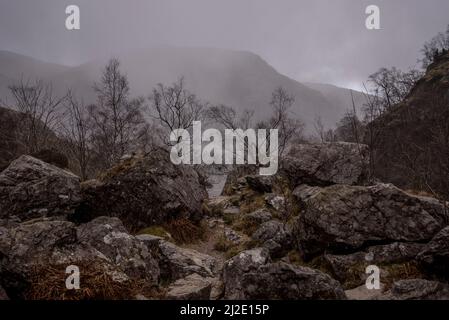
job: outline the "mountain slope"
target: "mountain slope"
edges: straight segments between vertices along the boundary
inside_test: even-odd
[[[350,95],[345,102],[343,98],[334,99],[336,95],[321,94],[322,88],[311,88],[287,77],[278,72],[257,55],[247,52],[205,48],[158,48],[141,50],[118,55],[122,69],[128,76],[133,95],[148,96],[157,83],[171,84],[181,76],[184,76],[187,88],[196,94],[199,98],[214,104],[226,104],[239,110],[252,109],[256,110],[256,118],[261,119],[267,116],[270,112],[269,103],[272,91],[281,85],[297,99],[292,113],[303,120],[307,124],[309,133],[313,128],[312,124],[316,116],[321,116],[325,125],[329,127],[333,126],[350,106]],[[52,82],[56,91],[62,92],[70,87],[87,102],[95,102],[95,97],[92,88],[93,83],[100,78],[100,72],[110,57],[99,59],[73,68],[49,66],[50,70],[46,72],[42,71],[42,77]],[[345,90],[334,87],[334,91],[344,90],[341,96],[345,96]],[[21,72],[24,68],[17,68],[17,73]],[[8,76],[13,72],[9,69]],[[36,71],[36,68],[28,68]],[[5,58],[0,55],[0,59]]]
[[[425,74],[417,83],[405,100],[397,105],[371,124],[373,131],[377,137],[375,141],[376,176],[384,181],[391,182],[402,187],[429,191],[449,195],[449,58],[449,54],[445,54],[436,59],[434,63],[429,66]]]

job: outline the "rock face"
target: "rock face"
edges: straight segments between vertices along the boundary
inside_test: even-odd
[[[449,227],[446,227],[437,234],[424,248],[422,252],[420,252],[417,258],[425,269],[431,273],[436,273],[441,276],[447,279],[449,278]]]
[[[84,245],[88,245],[102,253],[108,260],[112,262],[129,277],[134,278],[144,279],[152,283],[157,283],[160,275],[159,267],[157,262],[146,245],[139,239],[127,233],[125,228],[119,219],[108,217],[99,217],[88,223],[82,225],[77,228],[77,240]]]
[[[167,299],[180,300],[206,300],[210,299],[211,289],[211,282],[204,278],[196,274],[193,274],[178,280],[169,286],[167,295]]]
[[[390,291],[385,294],[380,300],[449,300],[449,285],[445,283],[441,283],[436,281],[432,281],[421,279],[412,279],[408,280],[401,280],[394,283]]]
[[[287,252],[291,250],[293,241],[292,242],[292,237],[291,230],[281,222],[275,220],[271,220],[260,225],[260,226],[255,232],[252,237],[255,240],[263,244],[261,245],[268,250],[272,258],[279,258],[286,254]]]
[[[347,299],[339,282],[333,279],[329,276],[317,270],[299,266],[295,267],[286,263],[280,262],[263,265],[256,270],[245,273],[242,277],[242,296],[246,299],[262,299],[303,300],[318,299],[322,300],[331,299]]]
[[[225,262],[223,270],[223,280],[225,288],[224,294],[224,298],[234,300],[245,299],[244,289],[242,281],[245,274],[255,270],[269,262],[269,254],[268,249],[260,248],[244,251]]]
[[[295,233],[300,249],[306,257],[317,255],[326,250],[331,253],[340,253],[361,248],[369,244],[392,242],[415,242],[428,241],[445,226],[446,219],[443,206],[436,199],[412,196],[389,184],[378,184],[370,187],[357,186],[335,185],[323,188],[315,187],[301,186],[295,189],[294,194],[304,207],[304,213],[298,218]]]
[[[297,146],[283,159],[282,164],[283,172],[289,179],[294,186],[301,184],[305,184],[323,186],[334,184],[345,184],[350,185],[363,184],[367,178],[368,158],[368,150],[366,145],[340,142],[342,143],[310,144],[304,144]]]
[[[380,266],[402,263],[414,260],[418,253],[424,248],[425,244],[415,243],[394,243],[386,245],[382,245],[370,247],[365,250],[345,255],[324,254],[323,259],[326,264],[335,278],[341,282],[349,280],[354,283],[358,279],[360,280],[358,284],[365,282],[367,274],[365,272],[365,268],[369,265],[375,265]]]
[[[101,217],[89,223],[78,227],[67,221],[52,221],[46,220],[26,222],[10,229],[0,228],[0,283],[11,298],[22,298],[25,291],[30,284],[30,278],[35,269],[55,265],[68,266],[72,264],[79,265],[94,265],[103,270],[116,281],[126,281],[130,279],[138,279],[145,280],[148,285],[157,283],[159,279],[159,268],[151,253],[143,242],[124,232],[124,226],[116,219],[105,217]]]
[[[16,216],[23,220],[29,220],[37,217],[54,216],[67,216],[72,214],[81,201],[80,186],[80,179],[76,175],[32,157],[24,155],[12,162],[4,171],[0,173],[0,217],[7,217]]]
[[[89,219],[93,215],[119,217],[126,226],[134,230],[153,224],[158,224],[177,217],[184,217],[194,220],[200,219],[202,215],[201,205],[203,200],[207,198],[207,192],[199,180],[198,174],[189,166],[178,166],[171,163],[168,153],[162,150],[158,150],[144,157],[136,157],[125,160],[116,167],[111,169],[99,180],[86,184],[83,188],[84,203],[80,212],[81,219]]]
[[[185,277],[192,274],[197,274],[203,277],[215,277],[219,271],[218,263],[214,257],[189,249],[179,247],[169,242],[162,240],[160,240],[158,244],[157,253],[159,261],[159,265],[162,273],[162,278],[170,281],[174,281]]]

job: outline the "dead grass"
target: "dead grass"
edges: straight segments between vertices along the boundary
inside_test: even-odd
[[[206,227],[202,224],[196,225],[188,219],[184,218],[178,218],[170,221],[163,225],[164,229],[172,236],[176,243],[183,244],[193,243],[198,241],[205,240],[207,234]]]
[[[25,298],[29,300],[124,300],[135,299],[136,294],[141,294],[148,298],[161,298],[164,294],[154,287],[147,285],[144,280],[130,280],[123,282],[113,281],[110,275],[101,267],[100,262],[85,262],[72,263],[80,268],[80,289],[76,290],[67,290],[65,283],[68,276],[65,272],[66,265],[42,265],[34,267],[31,272],[30,288],[25,292]]]
[[[146,234],[147,234],[163,238],[165,240],[170,241],[171,239],[171,235],[161,226],[153,225],[155,226],[150,226],[141,230],[137,232],[137,235]]]
[[[97,177],[98,180],[103,181],[114,177],[122,173],[127,171],[136,165],[137,162],[141,160],[142,159],[136,156],[122,161],[116,165],[109,169],[104,172],[100,173]]]

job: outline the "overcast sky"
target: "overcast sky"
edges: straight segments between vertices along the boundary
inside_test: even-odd
[[[0,50],[7,50],[31,56],[47,61],[76,65],[94,58],[143,47],[168,46],[197,46],[247,50],[258,54],[279,71],[297,80],[330,83],[349,87],[358,88],[368,75],[383,66],[397,66],[405,69],[416,66],[421,44],[449,25],[449,0],[225,0],[10,0],[0,0]],[[81,31],[69,31],[65,29],[65,7],[71,4],[79,5],[81,12]],[[365,28],[365,7],[371,4],[379,5],[381,12],[381,30],[370,31]]]

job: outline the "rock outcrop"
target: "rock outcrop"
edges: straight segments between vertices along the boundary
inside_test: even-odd
[[[293,266],[286,263],[280,262],[267,264],[260,267],[256,270],[249,271],[242,276],[242,296],[246,299],[255,299],[306,300],[318,299],[323,300],[337,299],[341,300],[346,299],[344,292],[339,282],[333,279],[328,275],[317,270],[305,267],[297,266]]]
[[[325,186],[333,184],[359,185],[365,183],[367,178],[368,158],[368,150],[366,145],[340,142],[338,143],[314,144],[302,144],[292,149],[282,161],[283,172],[294,186],[305,184],[321,186]]]
[[[424,248],[419,254],[417,258],[425,270],[433,274],[435,273],[449,280],[449,227],[446,227],[437,234]]]
[[[225,288],[224,294],[224,298],[234,300],[245,299],[243,284],[243,278],[246,273],[256,270],[270,261],[268,250],[263,248],[255,248],[255,249],[244,251],[225,262],[223,269],[223,280]]]
[[[389,291],[384,295],[377,299],[381,300],[449,300],[449,286],[448,284],[435,281],[431,281],[422,279],[412,279],[408,280],[401,280],[394,283],[390,291]]]
[[[176,281],[168,287],[167,299],[180,300],[206,300],[210,299],[211,291],[211,282],[204,278],[196,274],[192,274]]]
[[[39,217],[64,216],[66,217],[72,215],[79,204],[81,200],[80,185],[80,179],[76,175],[32,157],[24,155],[13,161],[4,171],[0,173],[0,217],[9,218],[16,216],[21,220],[27,220]]]
[[[78,227],[70,221],[53,221],[46,219],[35,221],[24,222],[13,228],[0,228],[0,283],[11,298],[23,298],[24,294],[31,284],[33,273],[40,268],[47,268],[54,265],[63,266],[75,265],[80,266],[80,273],[84,272],[82,267],[94,266],[118,282],[127,281],[131,279],[145,281],[149,285],[157,284],[159,280],[159,266],[145,244],[127,233],[119,220],[107,217],[101,217]],[[65,279],[63,273],[61,279]]]
[[[378,184],[370,187],[359,186],[335,185],[323,188],[317,187],[301,186],[295,189],[294,194],[304,207],[304,211],[297,220],[295,233],[301,251],[308,257],[320,254],[326,250],[331,253],[343,253],[363,248],[368,245],[397,242],[417,242],[428,241],[446,225],[445,211],[442,204],[435,199],[410,195],[389,184]]]
[[[125,160],[120,164],[106,172],[100,179],[83,185],[83,204],[79,214],[81,220],[88,220],[95,216],[112,216],[120,218],[129,229],[136,230],[154,224],[160,224],[174,218],[183,217],[198,221],[202,216],[202,201],[207,198],[207,192],[199,180],[198,174],[191,167],[174,165],[169,159],[169,154],[163,150],[157,150],[146,156],[138,156]]]

